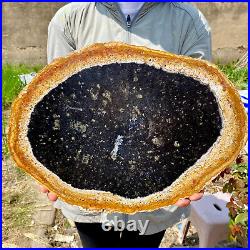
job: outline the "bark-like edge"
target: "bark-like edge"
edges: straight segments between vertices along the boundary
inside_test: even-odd
[[[187,197],[200,190],[210,181],[233,162],[245,144],[247,139],[247,116],[239,95],[237,91],[223,73],[220,72],[216,66],[203,60],[195,59],[183,56],[178,56],[170,53],[149,49],[145,47],[134,46],[116,42],[95,44],[76,52],[74,52],[65,57],[59,58],[54,61],[43,69],[19,95],[12,105],[8,139],[9,148],[12,156],[18,167],[26,171],[42,185],[46,187],[51,191],[58,195],[59,198],[70,204],[98,211],[119,212],[130,214],[145,211],[151,211],[166,206],[174,204],[179,198]],[[215,96],[220,110],[223,125],[221,134],[211,148],[191,167],[187,170],[170,186],[161,191],[142,198],[130,199],[115,195],[110,192],[91,190],[82,190],[75,188],[64,182],[57,176],[42,165],[34,156],[29,142],[27,136],[28,126],[31,114],[36,104],[52,89],[72,75],[83,69],[98,65],[110,64],[115,62],[124,63],[129,62],[144,63],[171,72],[180,73],[198,80],[204,84],[208,85]]]

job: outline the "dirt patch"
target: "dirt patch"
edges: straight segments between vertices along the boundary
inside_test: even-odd
[[[50,244],[52,247],[61,248],[77,248],[81,247],[80,239],[76,228],[74,224],[74,222],[70,221],[64,217],[60,210],[57,210],[56,213],[55,225],[52,227],[48,228],[47,234]]]
[[[36,200],[35,197],[36,197],[34,188],[30,184],[31,182],[29,177],[20,170],[12,166],[9,159],[4,158],[2,162],[2,208],[3,212],[2,225],[3,226],[2,237],[3,242],[16,245],[19,247],[26,247],[28,241],[23,236],[24,233],[32,231],[33,223],[32,218],[32,214]]]
[[[38,189],[37,183],[20,169],[13,166],[12,162],[7,157],[3,157],[2,163],[3,167],[2,198],[2,208],[3,212],[2,225],[2,239],[4,247],[13,248],[22,248],[45,247],[54,248],[52,247],[72,248],[76,248],[80,246],[80,241],[74,223],[68,221],[62,214],[60,210],[57,210],[55,218],[48,220],[51,215],[51,202],[48,201],[46,195],[41,193]]]
[[[164,248],[181,247],[185,246],[188,247],[197,247],[199,243],[199,240],[197,232],[195,228],[194,228],[191,224],[185,239],[183,243],[181,241],[179,237],[179,235],[178,228],[175,226],[172,227],[167,229],[165,233],[164,237],[161,243],[160,248]]]

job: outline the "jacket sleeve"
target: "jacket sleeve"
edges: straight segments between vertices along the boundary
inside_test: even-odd
[[[49,63],[55,59],[59,57],[65,56],[76,49],[75,46],[74,42],[69,33],[63,25],[61,25],[57,24],[52,18],[52,20],[49,25],[48,30],[47,51],[47,62]]]
[[[211,44],[211,33],[210,28],[205,18],[202,14],[202,13],[198,11],[196,16],[191,19],[191,20],[187,31],[185,37],[181,50],[181,54],[196,58],[198,58],[211,61],[210,60],[212,59]]]

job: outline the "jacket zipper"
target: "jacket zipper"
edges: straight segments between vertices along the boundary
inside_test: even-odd
[[[129,29],[131,26],[131,18],[129,14],[126,19],[127,28]]]
[[[132,23],[135,23],[137,20],[138,16],[142,15],[141,14],[141,9],[142,11],[143,7],[137,12],[133,19],[133,21],[131,21],[131,18],[129,14],[128,16],[124,18],[124,15],[121,10],[118,4],[116,2],[116,8],[118,11],[121,17],[122,16],[124,21],[125,18],[125,22],[126,26],[125,25],[126,31],[126,43],[131,44],[131,31]]]
[[[127,15],[126,19],[127,31],[127,43],[129,43],[130,45],[131,41],[131,19],[130,15]]]

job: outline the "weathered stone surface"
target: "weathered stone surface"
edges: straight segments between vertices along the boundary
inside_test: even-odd
[[[72,243],[74,240],[74,236],[72,235],[64,235],[57,233],[54,238],[55,241],[68,243]]]
[[[51,246],[47,237],[46,236],[46,227],[35,227],[34,229],[34,233],[26,233],[23,235],[31,240],[30,244],[32,249],[33,248],[51,248]]]
[[[49,206],[42,207],[37,209],[33,216],[33,218],[35,222],[35,224],[46,225],[53,225],[55,220],[55,208],[51,205],[47,205]]]

